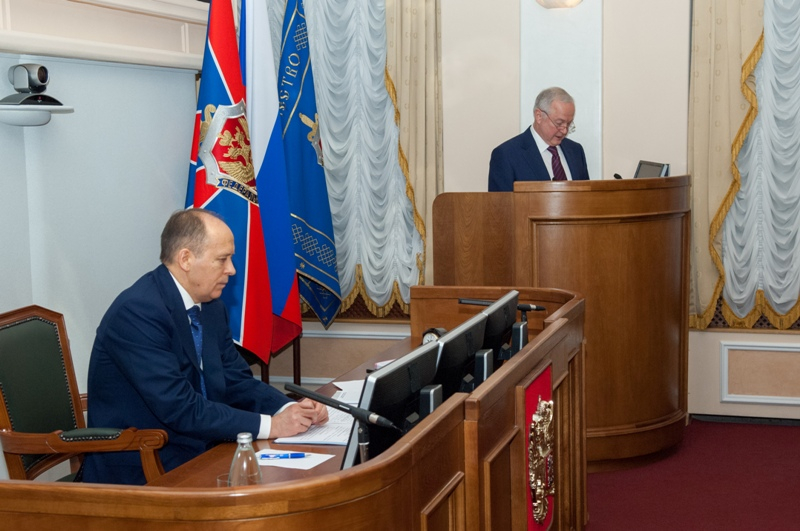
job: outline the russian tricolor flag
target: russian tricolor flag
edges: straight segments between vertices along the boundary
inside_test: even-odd
[[[301,322],[298,291],[290,232],[284,156],[279,133],[272,135],[277,115],[277,92],[267,17],[266,0],[243,0],[238,45],[231,0],[212,0],[209,10],[208,35],[204,56],[191,156],[186,206],[213,210],[223,217],[234,233],[236,252],[233,259],[238,274],[231,277],[222,297],[229,310],[233,340],[268,363],[271,353],[278,351],[301,333]],[[292,268],[288,275],[281,263],[287,261]],[[262,220],[260,205],[265,205],[266,219]],[[270,236],[265,245],[265,234]]]

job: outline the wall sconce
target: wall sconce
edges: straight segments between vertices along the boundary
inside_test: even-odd
[[[582,0],[536,0],[540,5],[548,9],[557,8],[571,8],[576,6],[582,2]]]
[[[0,100],[0,121],[9,125],[26,126],[39,126],[49,123],[52,114],[62,114],[74,112],[73,108],[62,105],[60,101],[48,95],[43,94],[49,81],[49,74],[47,69],[43,66],[35,64],[21,64],[10,67],[8,74],[9,81],[17,92]]]

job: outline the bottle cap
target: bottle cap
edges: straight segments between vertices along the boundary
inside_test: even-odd
[[[253,437],[252,439],[252,434],[248,432],[242,432],[244,433],[239,433],[237,436],[237,443],[241,444],[242,443],[252,443]]]

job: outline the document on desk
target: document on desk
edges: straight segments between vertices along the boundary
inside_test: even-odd
[[[281,444],[298,444],[331,445],[346,446],[350,435],[354,420],[350,415],[342,411],[327,406],[329,421],[322,425],[313,425],[304,433],[289,437],[283,437],[275,439],[275,442]]]
[[[352,381],[337,381],[333,384],[340,390],[334,393],[333,398],[339,401],[350,405],[357,406],[360,400],[365,381],[363,380],[354,380]]]
[[[262,466],[267,466],[303,470],[308,470],[334,457],[334,455],[330,454],[307,453],[303,454],[280,452],[271,449],[258,452],[259,464]],[[277,455],[282,454],[286,456],[292,455],[291,457],[279,458],[269,458],[269,456]]]

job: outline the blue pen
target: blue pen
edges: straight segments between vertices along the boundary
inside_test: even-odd
[[[293,459],[304,458],[308,455],[306,453],[298,452],[292,453],[285,453],[267,454],[263,454],[259,455],[259,459],[265,460],[282,459]]]

